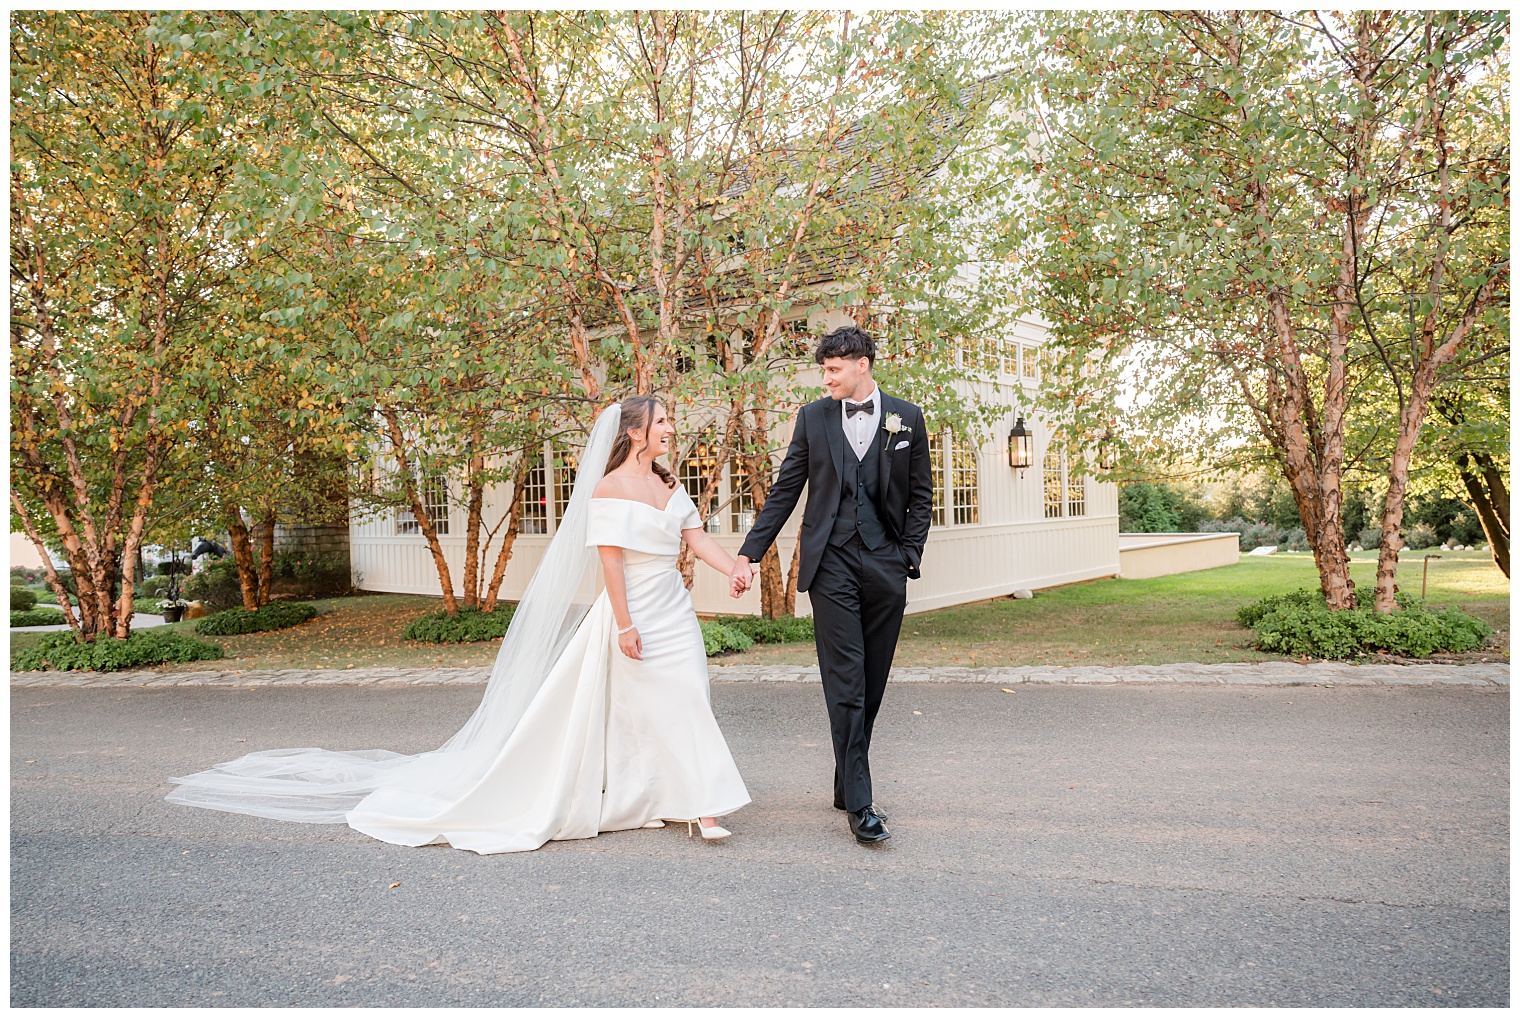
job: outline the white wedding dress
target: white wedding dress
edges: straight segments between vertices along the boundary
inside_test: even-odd
[[[302,822],[342,823],[379,840],[410,846],[443,843],[484,854],[535,850],[548,841],[592,838],[600,832],[636,829],[656,819],[684,820],[729,814],[751,801],[711,710],[705,652],[698,620],[676,564],[683,529],[701,527],[700,515],[684,490],[677,488],[663,510],[634,500],[589,497],[606,461],[606,445],[617,424],[616,407],[604,412],[588,444],[569,509],[508,630],[484,700],[468,724],[439,750],[411,757],[384,751],[277,750],[255,753],[181,779],[168,800],[181,804]],[[628,608],[642,640],[642,661],[620,652],[611,605],[605,590],[587,606],[576,595],[603,544],[623,548]]]

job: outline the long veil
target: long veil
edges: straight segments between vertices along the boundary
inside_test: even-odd
[[[502,642],[481,703],[463,727],[437,750],[413,756],[382,750],[341,751],[307,748],[255,752],[196,774],[171,779],[179,787],[165,798],[174,803],[287,821],[338,824],[365,798],[381,788],[410,790],[435,806],[445,804],[456,791],[469,788],[484,774],[513,733],[594,599],[598,555],[586,545],[589,502],[605,468],[620,422],[620,407],[614,403],[598,416],[581,455],[572,496],[544,556],[526,588]]]

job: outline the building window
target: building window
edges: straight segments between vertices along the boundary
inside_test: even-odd
[[[1077,476],[1066,452],[1053,447],[1046,450],[1043,463],[1044,497],[1044,516],[1049,518],[1085,516],[1085,477]]]
[[[703,487],[713,475],[718,461],[714,429],[707,429],[693,444],[690,450],[681,460],[678,467],[678,477],[684,489],[693,502],[699,506]],[[715,513],[705,522],[705,530],[709,533],[720,533],[720,514]],[[720,479],[715,479],[715,483],[720,483]]]
[[[437,536],[443,536],[449,534],[449,504],[446,478],[442,472],[432,472],[425,475],[420,492],[424,508]],[[396,535],[416,534],[422,531],[413,510],[409,509],[397,509],[395,517],[395,531]]]
[[[1075,475],[1069,458],[1066,458],[1066,495],[1067,515],[1072,517],[1085,516],[1085,477]]]
[[[571,498],[573,492],[578,460],[575,454],[566,451],[557,453],[555,460],[554,478],[555,500],[555,523],[562,518]]]
[[[1040,347],[1025,345],[1020,347],[1021,377],[1025,379],[1036,383],[1040,381]]]
[[[951,446],[951,485],[953,520],[956,525],[979,523],[979,510],[977,464],[977,447],[970,441],[958,436],[953,436]]]
[[[753,495],[749,484],[749,474],[739,457],[735,457],[732,464],[731,479],[732,486],[731,511],[731,523],[734,533],[741,534],[746,533],[752,528],[755,516]]]
[[[1043,461],[1044,511],[1045,518],[1057,518],[1063,515],[1064,506],[1062,454],[1053,448],[1046,451]]]
[[[1019,344],[1011,340],[999,339],[999,373],[1001,377],[1015,379],[1019,378],[1018,359]]]
[[[931,526],[943,526],[945,522],[945,485],[946,477],[944,432],[939,432],[928,435],[931,464],[931,476],[933,495],[931,514]]]
[[[547,534],[547,485],[544,461],[541,454],[533,457],[533,462],[526,476],[521,493],[521,505],[518,530],[519,534],[538,535]]]
[[[971,337],[960,337],[957,342],[961,366],[968,370],[995,375],[999,368],[998,337],[990,334],[979,334]]]

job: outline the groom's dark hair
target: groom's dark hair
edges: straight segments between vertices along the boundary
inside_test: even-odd
[[[815,350],[815,363],[822,364],[826,358],[838,357],[854,360],[865,356],[874,367],[875,343],[870,335],[858,327],[851,325],[841,327],[821,337]]]

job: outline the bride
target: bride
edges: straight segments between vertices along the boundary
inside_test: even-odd
[[[180,779],[170,802],[289,821],[343,824],[385,842],[411,846],[443,843],[484,854],[534,850],[551,840],[590,838],[604,831],[662,827],[666,819],[698,824],[705,840],[729,836],[715,820],[749,803],[747,791],[711,711],[704,643],[675,559],[683,538],[703,561],[726,575],[735,563],[704,531],[696,506],[661,463],[674,429],[655,397],[634,395],[600,413],[585,446],[569,506],[509,625],[481,703],[464,727],[438,749],[412,757],[384,750],[338,751],[308,748],[257,752]],[[604,571],[605,591],[593,598],[598,561]]]

